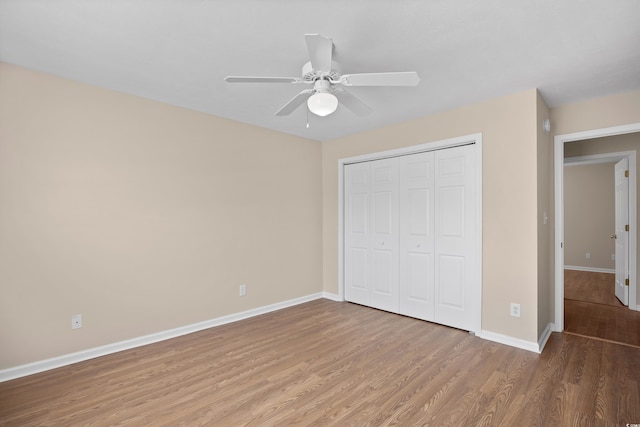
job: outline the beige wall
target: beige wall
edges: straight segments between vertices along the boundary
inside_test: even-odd
[[[630,124],[635,123],[640,123],[640,90],[575,103],[551,109],[552,132],[554,136],[590,130]],[[569,150],[573,143],[564,145],[568,155],[584,155],[575,153],[570,154]],[[604,150],[619,151],[625,151],[612,146]],[[638,301],[640,305],[640,292]]]
[[[0,63],[0,349],[0,369],[15,366],[198,322],[322,291],[321,147],[319,143],[42,74]],[[82,313],[85,327],[71,331],[70,315]],[[237,287],[248,284],[248,296],[240,299]]]
[[[559,135],[628,124],[640,122],[640,90],[578,102],[557,107],[551,109],[552,135]]]
[[[537,159],[537,90],[529,90],[520,93],[396,125],[323,143],[323,278],[325,291],[338,293],[338,159],[347,157],[414,145],[464,135],[481,132],[483,136],[483,254],[482,329],[529,341],[537,341],[538,252],[537,163],[528,159]],[[510,302],[521,303],[522,318],[515,318],[509,315]]]
[[[565,247],[565,265],[599,269],[615,270],[615,263],[610,256],[616,252],[614,242],[610,237],[615,231],[614,169],[614,163],[604,163],[587,165],[567,165],[564,169],[564,191],[565,235],[564,239]],[[586,253],[590,253],[590,259],[586,259]]]

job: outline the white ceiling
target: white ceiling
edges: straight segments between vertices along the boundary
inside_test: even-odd
[[[297,0],[0,0],[0,61],[131,94],[321,141],[368,130],[531,88],[538,88],[549,106],[636,89],[640,89],[640,0],[625,0]],[[298,76],[308,56],[303,34],[318,33],[334,39],[334,58],[342,64],[343,73],[398,71],[417,71],[422,79],[418,87],[356,87],[348,89],[376,111],[365,119],[339,107],[336,113],[323,119],[309,114],[310,127],[306,129],[306,108],[300,108],[288,117],[276,117],[274,113],[305,86],[286,84],[230,84],[223,81],[225,75]]]

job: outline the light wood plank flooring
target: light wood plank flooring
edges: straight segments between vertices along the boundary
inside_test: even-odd
[[[564,334],[553,333],[542,355],[483,340],[463,331],[347,303],[318,300],[254,318],[0,384],[0,424],[8,426],[73,425],[110,426],[115,425],[152,426],[201,425],[232,426],[354,426],[413,425],[494,426],[616,426],[640,422],[640,349]]]
[[[609,273],[599,273],[569,270],[565,270],[565,332],[640,347],[640,312],[630,310],[619,302],[614,294],[615,276]]]

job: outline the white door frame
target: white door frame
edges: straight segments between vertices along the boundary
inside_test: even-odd
[[[470,144],[474,144],[477,165],[476,169],[477,185],[476,207],[477,211],[476,226],[476,271],[472,279],[476,283],[474,295],[474,319],[472,332],[480,335],[481,329],[482,307],[482,133],[472,134],[413,146],[339,159],[338,164],[338,278],[338,299],[344,301],[344,180],[344,171],[345,165],[361,162],[400,156]]]
[[[559,332],[564,331],[564,203],[564,144],[570,142],[631,133],[640,132],[640,123],[631,124],[554,136],[554,179],[555,227],[554,239],[555,249],[555,312],[554,331]],[[637,280],[636,271],[637,249],[637,231],[629,234],[629,257],[634,260],[629,267],[630,282],[629,297],[629,309],[638,310],[637,301]],[[636,225],[636,173],[635,156],[633,156],[633,165],[630,158],[630,207],[633,205],[633,216],[630,208],[630,223]]]

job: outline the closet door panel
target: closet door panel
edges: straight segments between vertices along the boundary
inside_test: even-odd
[[[434,152],[427,152],[399,158],[400,190],[400,262],[399,313],[426,320],[434,321],[434,217],[433,213],[434,205]]]
[[[394,266],[394,262],[393,258],[395,254],[391,251],[375,249],[373,255],[374,260],[373,265],[374,273],[373,292],[381,297],[392,297],[395,293],[392,287],[396,281],[393,279]]]
[[[392,158],[369,162],[371,177],[371,220],[372,226],[371,235],[372,239],[370,273],[370,280],[372,284],[370,296],[370,305],[377,308],[398,313],[398,208],[398,162],[397,158]]]
[[[435,209],[435,227],[436,231],[435,242],[435,322],[467,330],[473,329],[473,306],[474,273],[476,259],[475,252],[476,219],[475,202],[476,193],[475,186],[475,163],[473,146],[463,146],[435,152],[435,178],[436,186]]]
[[[439,196],[437,208],[440,214],[439,230],[439,235],[443,238],[441,243],[455,245],[465,238],[465,187],[462,185],[451,185],[439,187]]]
[[[344,217],[345,259],[344,269],[345,279],[345,300],[369,306],[369,273],[370,223],[370,198],[369,191],[370,183],[369,166],[365,163],[349,165],[345,168],[345,213]]]
[[[439,270],[440,274],[439,299],[440,305],[455,309],[464,310],[465,306],[464,295],[465,297],[465,257],[461,256],[439,255]]]
[[[428,314],[434,310],[431,309],[433,290],[433,267],[433,259],[431,254],[420,253],[415,251],[408,251],[404,267],[406,276],[406,280],[404,288],[402,306],[401,310],[402,314],[410,315],[408,308],[412,303],[419,304],[430,304],[416,314],[421,314],[421,317],[428,317]]]

